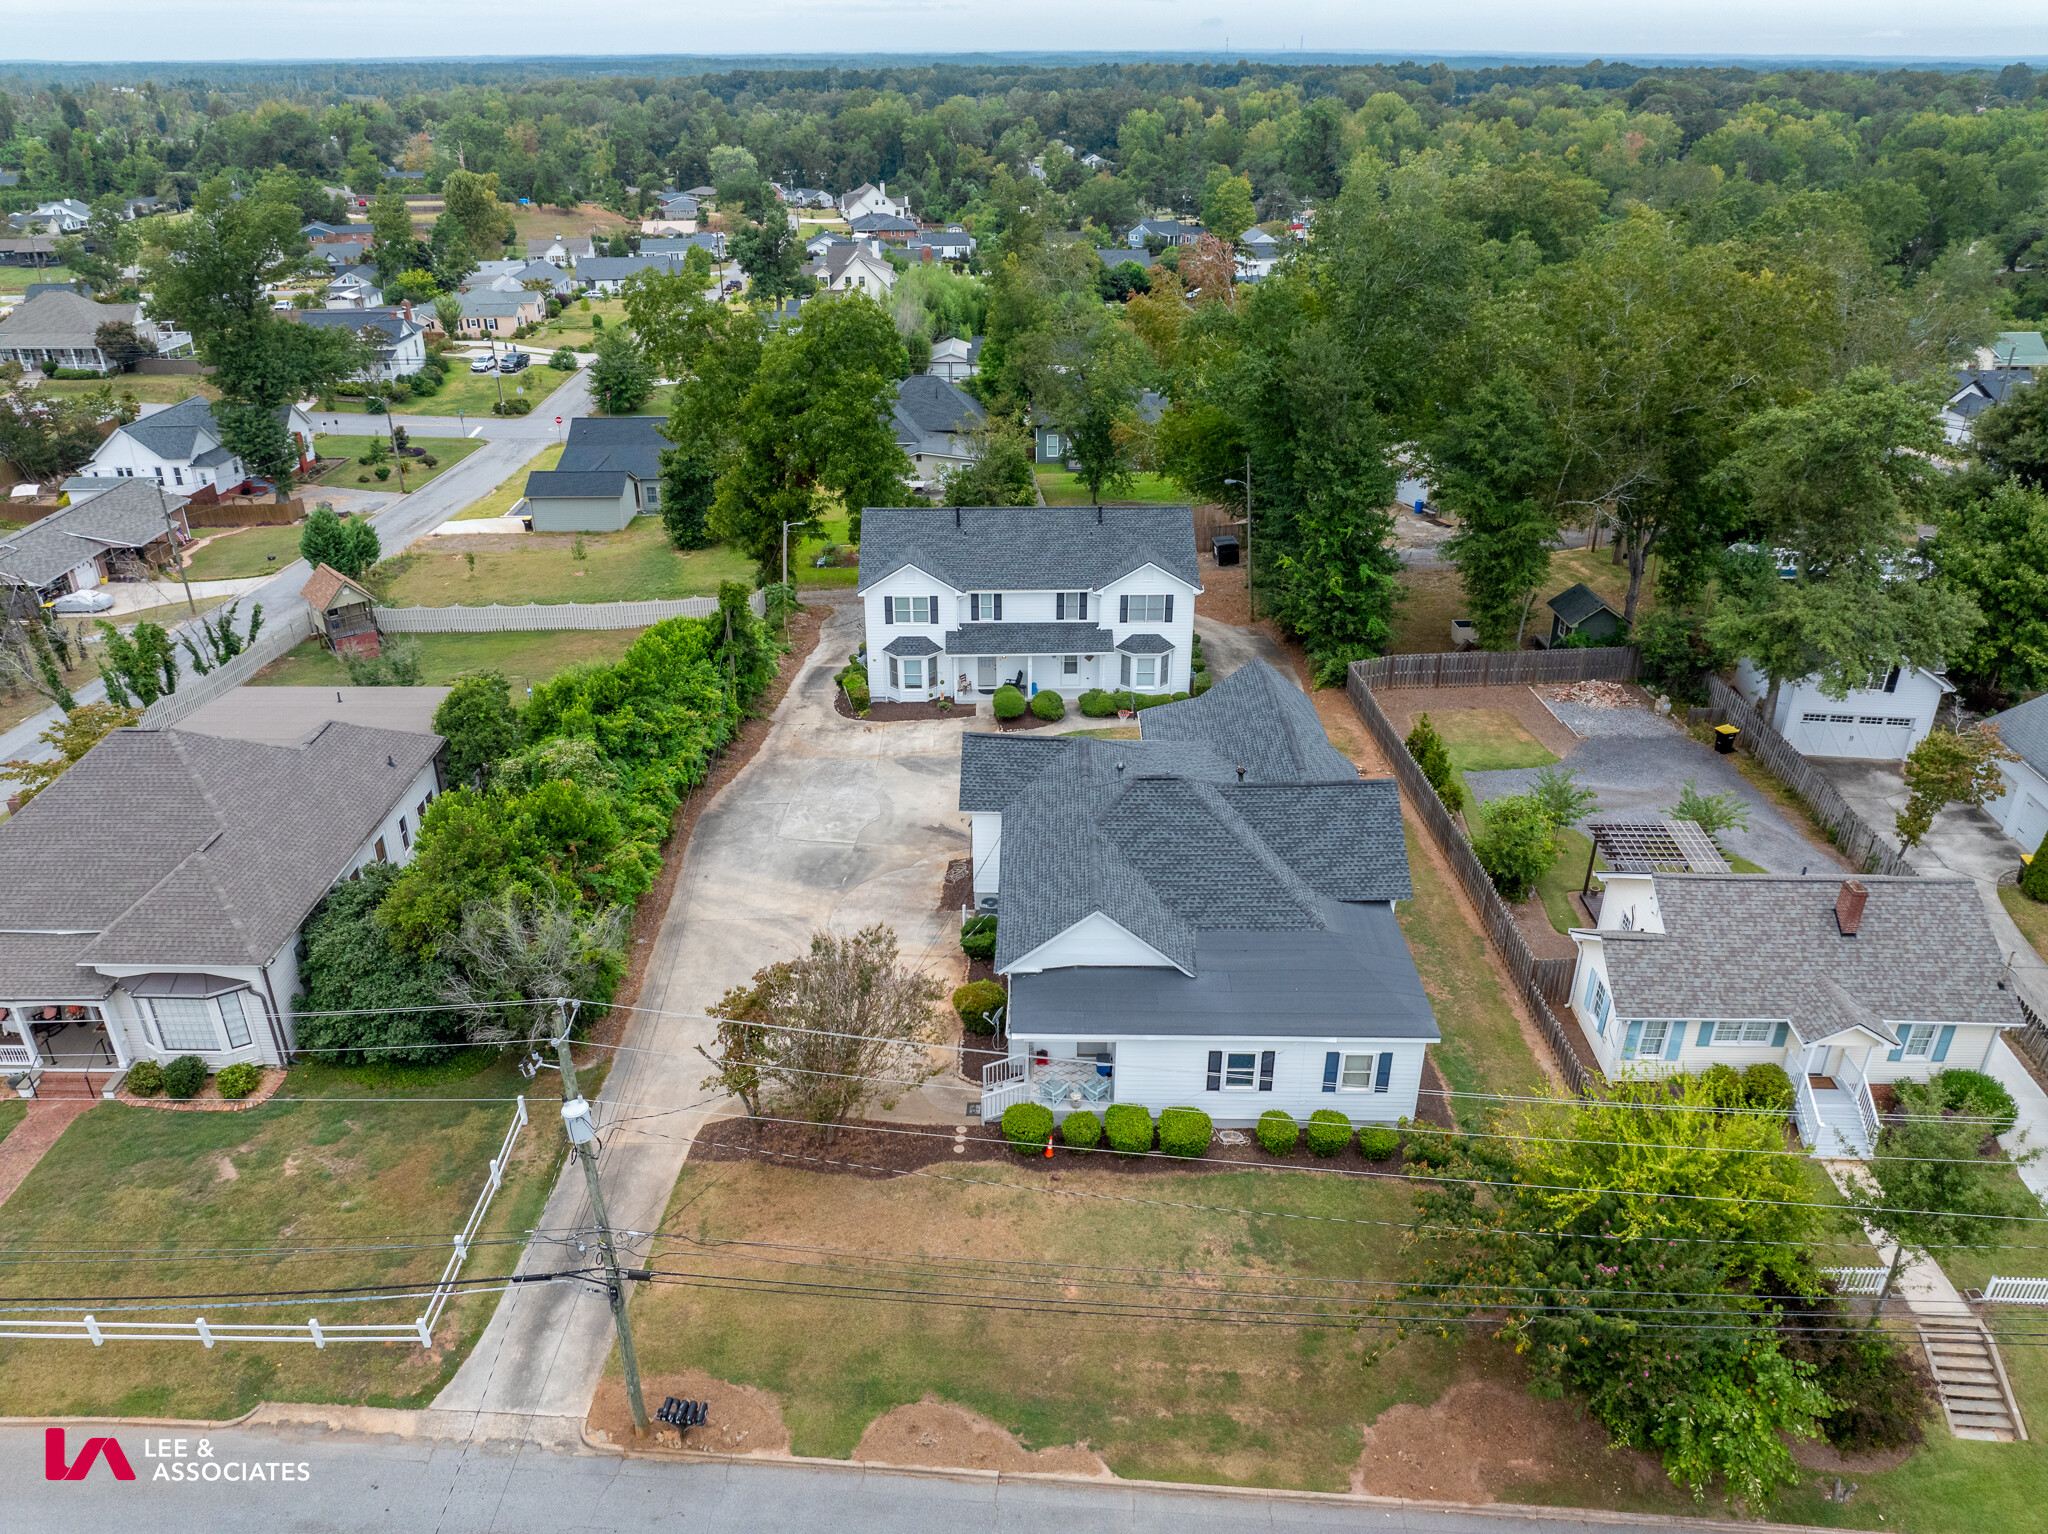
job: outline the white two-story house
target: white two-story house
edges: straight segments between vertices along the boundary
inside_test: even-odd
[[[1617,872],[1594,875],[1603,885],[1597,926],[1570,933],[1577,948],[1570,1006],[1601,1071],[1616,1078],[1774,1063],[1793,1078],[1801,1138],[1817,1155],[1867,1157],[1879,1127],[1870,1086],[1905,1079],[1923,1080],[1945,1066],[1985,1070],[2002,1029],[2022,1025],[2020,1005],[1975,885],[1967,879],[1793,877]]]
[[[234,493],[248,483],[249,473],[242,459],[226,441],[210,402],[197,394],[173,406],[155,411],[117,428],[96,451],[83,473],[94,478],[144,478],[180,492],[197,505],[209,504],[219,496]],[[311,468],[315,458],[313,421],[300,406],[288,405],[278,411],[281,424],[297,445],[301,471]]]
[[[1051,689],[1070,702],[1091,689],[1169,694],[1188,689],[1195,596],[1202,590],[1189,506],[867,508],[862,519],[860,592],[865,610],[869,685],[873,698],[900,701],[977,698],[1012,684],[1028,696]]]

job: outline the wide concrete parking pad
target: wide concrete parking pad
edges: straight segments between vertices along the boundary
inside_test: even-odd
[[[1917,872],[1930,877],[1958,875],[1996,884],[2002,876],[2017,872],[2024,850],[2002,831],[1986,810],[1954,803],[1938,812],[1921,843],[1905,856]],[[1811,765],[1829,779],[1859,816],[1896,849],[1900,844],[1895,830],[1896,816],[1910,799],[1899,762],[1836,758],[1808,758]]]

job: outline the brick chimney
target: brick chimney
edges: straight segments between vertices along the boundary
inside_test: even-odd
[[[1868,897],[1867,887],[1858,880],[1846,880],[1841,886],[1834,909],[1841,936],[1856,937]]]
[[[413,318],[412,301],[408,298],[402,301],[402,311],[405,320],[408,324],[413,322]]]

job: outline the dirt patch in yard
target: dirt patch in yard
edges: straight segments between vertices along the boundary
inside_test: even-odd
[[[972,858],[968,857],[949,859],[936,909],[941,912],[956,913],[964,907],[973,904]]]
[[[655,947],[655,941],[679,881],[696,821],[710,802],[757,754],[770,730],[774,714],[816,645],[827,610],[806,608],[789,615],[787,652],[781,657],[779,672],[736,737],[715,757],[706,779],[684,797],[673,818],[668,839],[664,844],[662,869],[653,887],[638,901],[630,932],[628,970],[615,995],[615,1005],[591,1028],[591,1043],[601,1045],[617,1044],[623,1035]]]
[[[941,708],[936,702],[901,702],[881,700],[872,701],[866,714],[857,714],[850,705],[842,687],[834,692],[834,708],[842,717],[860,719],[868,723],[880,723],[954,718],[963,711],[958,705]]]
[[[1431,1406],[1404,1404],[1391,1407],[1363,1429],[1364,1448],[1350,1478],[1352,1491],[1374,1495],[1480,1503],[1509,1499],[1517,1487],[1572,1488],[1582,1506],[1601,1506],[1614,1494],[1645,1494],[1670,1485],[1655,1456],[1610,1446],[1608,1433],[1571,1401],[1539,1399],[1512,1382],[1480,1377],[1455,1383]]]
[[[1007,1431],[986,1418],[958,1406],[927,1396],[924,1400],[892,1409],[868,1426],[852,1455],[853,1460],[898,1466],[1079,1475],[1108,1479],[1113,1475],[1101,1458],[1083,1444],[1028,1450]]]
[[[781,1402],[775,1395],[749,1386],[732,1384],[694,1370],[643,1377],[643,1401],[650,1419],[649,1443],[652,1447],[759,1456],[787,1456],[790,1451],[790,1435],[783,1419]],[[600,1382],[586,1421],[592,1439],[628,1447],[636,1442],[623,1380],[607,1377]],[[709,1402],[708,1422],[682,1431],[652,1419],[665,1398],[670,1397]]]

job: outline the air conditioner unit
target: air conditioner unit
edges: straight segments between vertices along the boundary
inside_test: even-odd
[[[994,913],[998,907],[998,896],[994,894],[986,894],[977,898],[977,909],[984,913]]]

